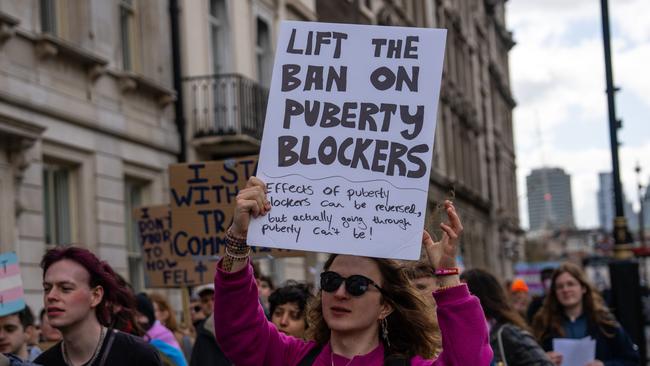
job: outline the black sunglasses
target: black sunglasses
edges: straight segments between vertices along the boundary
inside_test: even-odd
[[[383,289],[372,280],[362,275],[353,275],[346,278],[335,272],[331,271],[327,271],[320,274],[320,283],[321,289],[327,292],[335,292],[341,285],[344,281],[346,291],[351,295],[357,297],[363,295],[368,290],[370,285],[372,285],[378,289],[383,295],[384,293]]]

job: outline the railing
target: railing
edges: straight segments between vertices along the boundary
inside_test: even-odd
[[[244,134],[258,139],[262,136],[268,96],[268,90],[262,87],[256,82],[238,74],[224,74],[207,76],[189,77],[183,80],[187,102],[186,106],[194,137],[234,135]]]

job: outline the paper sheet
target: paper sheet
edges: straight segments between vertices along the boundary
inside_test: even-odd
[[[596,344],[595,340],[590,337],[579,339],[557,338],[553,339],[553,350],[563,355],[562,366],[584,366],[595,359],[595,350]]]

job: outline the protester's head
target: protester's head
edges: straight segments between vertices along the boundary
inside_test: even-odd
[[[465,270],[461,275],[461,280],[466,283],[471,293],[479,298],[482,307],[485,315],[488,320],[493,320],[499,323],[506,323],[513,324],[523,329],[529,329],[521,315],[508,302],[506,292],[495,276],[485,270],[479,269]]]
[[[258,292],[258,294],[260,298],[266,301],[270,295],[274,290],[274,286],[272,280],[270,276],[262,275],[261,274],[257,280]]]
[[[540,277],[543,288],[544,295],[545,294],[547,294],[549,290],[550,289],[552,276],[554,272],[554,268],[550,267],[545,267],[540,273]]]
[[[281,332],[299,338],[304,338],[305,332],[307,328],[307,324],[305,316],[305,309],[308,302],[312,297],[309,286],[290,281],[283,287],[276,289],[269,297],[269,301],[271,320]]]
[[[410,284],[400,265],[394,260],[360,257],[345,255],[331,255],[324,265],[324,271],[321,277],[321,288],[308,314],[309,323],[308,334],[319,344],[326,344],[332,336],[355,333],[374,332],[383,342],[388,354],[399,354],[407,356],[419,355],[425,358],[433,358],[437,352],[439,345],[434,338],[439,331],[436,325],[433,312],[429,311],[428,306],[414,288]],[[388,342],[382,338],[382,321],[387,325]]]
[[[525,281],[521,278],[516,278],[510,285],[510,298],[512,305],[515,310],[521,314],[525,314],[530,304],[531,300],[529,293],[529,289]]]
[[[48,251],[43,258],[41,264],[43,271],[44,301],[50,324],[65,333],[67,329],[94,318],[103,326],[110,326],[113,314],[112,305],[121,303],[128,300],[132,296],[126,287],[120,285],[118,277],[110,266],[105,262],[100,260],[89,250],[77,247],[69,246],[55,248]]]
[[[214,285],[208,284],[209,285],[204,285],[197,288],[196,293],[199,299],[201,307],[202,307],[202,311],[206,318],[210,316],[213,312],[214,298]]]
[[[13,354],[24,359],[27,357],[27,349],[29,340],[34,330],[34,317],[30,309],[26,306],[22,310],[12,314],[0,317],[0,352]]]
[[[43,308],[40,313],[40,332],[41,330],[40,337],[42,342],[57,342],[61,340],[62,336],[61,332],[57,329],[52,327],[50,323],[49,324],[49,319],[47,315],[46,308]]]
[[[154,306],[151,300],[147,294],[143,293],[136,294],[136,302],[137,314],[136,319],[139,325],[147,332],[154,324],[156,320]]]
[[[153,293],[149,295],[154,307],[155,318],[159,321],[166,327],[174,332],[178,330],[178,326],[174,312],[171,306],[165,297],[157,293]]]
[[[203,308],[201,304],[200,299],[197,295],[193,295],[190,299],[190,315],[192,323],[192,324],[196,324],[206,318],[206,316],[203,312]]]
[[[438,283],[432,266],[424,261],[413,261],[405,265],[404,270],[406,275],[411,283],[431,306],[434,310],[436,305],[432,293],[438,289]]]
[[[565,335],[561,325],[564,314],[572,310],[577,310],[581,313],[586,315],[592,324],[597,324],[603,333],[612,336],[611,329],[616,327],[616,322],[604,302],[602,297],[589,281],[580,267],[571,263],[564,263],[553,272],[550,289],[541,308],[535,316],[533,324],[536,336],[540,339],[544,339],[553,334]]]

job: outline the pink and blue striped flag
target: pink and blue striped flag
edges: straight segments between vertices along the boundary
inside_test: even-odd
[[[0,316],[4,316],[15,313],[23,309],[25,306],[24,294],[22,280],[20,273],[20,269],[17,255],[13,252],[0,254]]]

